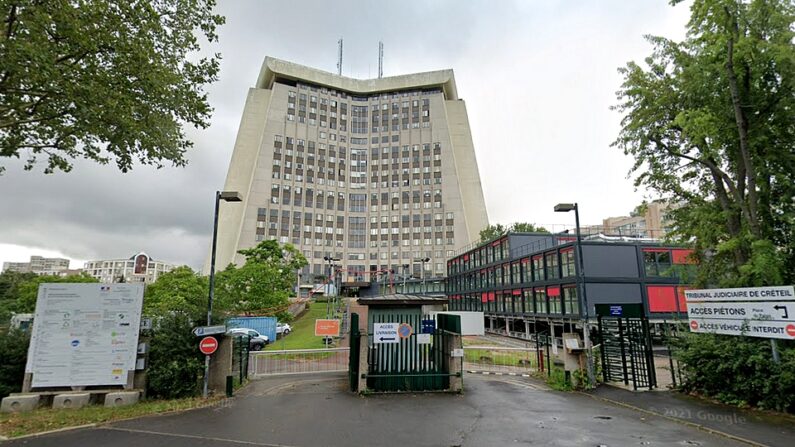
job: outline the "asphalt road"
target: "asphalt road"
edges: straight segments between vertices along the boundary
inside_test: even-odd
[[[240,395],[217,406],[178,414],[141,418],[102,426],[6,442],[3,447],[23,446],[83,447],[88,446],[151,447],[209,446],[213,447],[250,446],[332,447],[371,446],[502,446],[525,445],[552,446],[722,446],[746,445],[659,417],[606,403],[584,395],[551,391],[532,379],[471,375],[466,375],[464,395],[432,394],[379,395],[360,397],[347,392],[345,378],[339,375],[318,375],[313,377],[297,376],[257,381],[248,386]]]

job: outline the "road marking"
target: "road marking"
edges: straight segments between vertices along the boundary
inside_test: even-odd
[[[195,435],[171,433],[153,431],[147,430],[113,427],[109,427],[98,427],[97,430],[109,430],[154,435],[175,437],[191,439],[207,440],[221,442],[264,447],[295,447],[283,444],[272,444],[222,438],[210,437]]]

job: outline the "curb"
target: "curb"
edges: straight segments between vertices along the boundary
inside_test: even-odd
[[[96,428],[109,425],[120,422],[149,417],[172,415],[200,409],[205,409],[211,407],[218,402],[225,399],[235,399],[233,397],[204,403],[201,405],[194,407],[140,415],[106,421],[67,427],[13,437],[5,437],[0,435],[0,441],[7,441],[34,438],[46,435],[88,428]]]
[[[58,433],[88,428],[94,428],[99,425],[96,423],[91,423],[77,426],[69,427],[65,427],[57,429],[40,432],[13,437],[6,437],[0,436],[0,440],[8,440],[6,441],[34,438],[41,436]]]
[[[505,376],[525,377],[528,378],[532,375],[523,373],[501,372],[478,371],[471,370],[467,370],[466,373],[486,375]]]
[[[643,413],[659,417],[709,433],[729,439],[741,442],[757,447],[770,447],[769,445],[761,443],[728,433],[696,423],[670,416],[664,414],[639,407],[623,402],[604,397],[591,394],[580,391],[575,391],[576,393],[587,396],[593,399],[605,402],[637,411]]]

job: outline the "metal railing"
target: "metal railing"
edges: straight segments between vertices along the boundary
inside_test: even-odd
[[[464,361],[463,370],[468,371],[491,372],[505,373],[528,374],[537,370],[538,362],[538,356],[535,348],[531,348],[495,346],[464,346]]]
[[[251,352],[249,360],[249,377],[254,378],[272,375],[302,374],[328,372],[347,372],[349,364],[349,348],[342,348],[265,351]]]

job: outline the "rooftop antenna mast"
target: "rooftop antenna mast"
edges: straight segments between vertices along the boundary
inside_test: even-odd
[[[383,60],[384,46],[382,41],[379,41],[379,48],[378,69],[378,77],[379,79],[383,77]]]
[[[338,75],[340,75],[340,77],[342,73],[343,49],[343,40],[341,37],[338,41],[338,58],[337,67]]]

